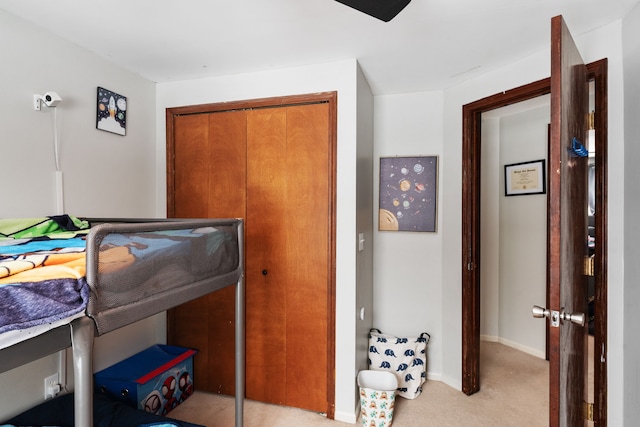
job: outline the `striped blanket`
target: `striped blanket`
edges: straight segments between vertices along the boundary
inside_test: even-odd
[[[53,217],[28,219],[0,219],[0,333],[44,324],[63,319],[85,310],[89,296],[89,290],[85,278],[85,236],[89,231],[89,224],[76,218],[65,215]]]

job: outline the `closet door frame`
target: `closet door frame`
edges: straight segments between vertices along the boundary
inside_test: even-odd
[[[335,344],[336,270],[336,210],[337,186],[336,182],[337,168],[337,92],[322,92],[318,93],[256,99],[166,108],[166,177],[167,217],[173,217],[175,213],[175,157],[174,120],[177,116],[239,110],[281,107],[309,104],[327,103],[329,107],[329,127],[328,131],[330,151],[329,156],[329,200],[327,201],[330,214],[330,227],[328,263],[328,276],[327,333],[328,340],[327,347],[327,417],[331,419],[335,418]]]

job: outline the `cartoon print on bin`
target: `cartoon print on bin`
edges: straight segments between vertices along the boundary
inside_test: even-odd
[[[178,386],[181,392],[179,399],[181,403],[182,402],[191,395],[193,394],[194,388],[193,383],[190,377],[189,372],[185,371],[179,376]]]
[[[143,407],[146,412],[158,415],[162,407],[162,399],[159,390],[153,390],[145,397]]]
[[[165,402],[162,413],[163,415],[169,412],[179,404],[178,400],[174,396],[175,391],[176,387],[176,379],[171,373],[164,381],[161,389]]]

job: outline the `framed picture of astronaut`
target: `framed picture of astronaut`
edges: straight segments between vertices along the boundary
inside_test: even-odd
[[[126,135],[126,126],[127,98],[115,92],[99,87],[97,89],[97,104],[96,127],[98,129],[124,136]]]
[[[380,157],[379,219],[379,231],[389,231],[436,232],[437,218],[437,196],[438,156],[416,156],[414,157]]]

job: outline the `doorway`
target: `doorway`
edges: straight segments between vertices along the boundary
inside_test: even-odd
[[[463,151],[462,166],[463,170],[462,233],[462,372],[462,391],[469,395],[479,391],[480,323],[481,318],[480,303],[481,278],[480,271],[481,247],[480,221],[481,191],[481,113],[550,93],[550,79],[544,79],[524,86],[479,100],[463,107]],[[594,399],[592,406],[586,405],[586,412],[592,412],[593,421],[606,426],[607,408],[607,363],[606,359],[607,331],[607,227],[607,176],[606,172],[607,156],[607,61],[605,59],[587,65],[588,79],[594,81],[595,93],[595,115],[594,119],[595,135],[595,205],[597,214],[594,219],[595,237],[593,267],[595,289],[593,304],[594,326],[593,331],[595,352],[593,370]]]
[[[540,167],[544,176],[548,167],[548,135],[550,112],[550,97],[546,95],[482,113],[481,183],[481,253],[481,340],[499,343],[539,358],[546,360],[546,328],[544,323],[532,318],[530,311],[532,301],[545,302],[547,290],[547,191],[544,186],[522,194],[507,195],[505,189],[506,169],[521,171],[526,166]]]

